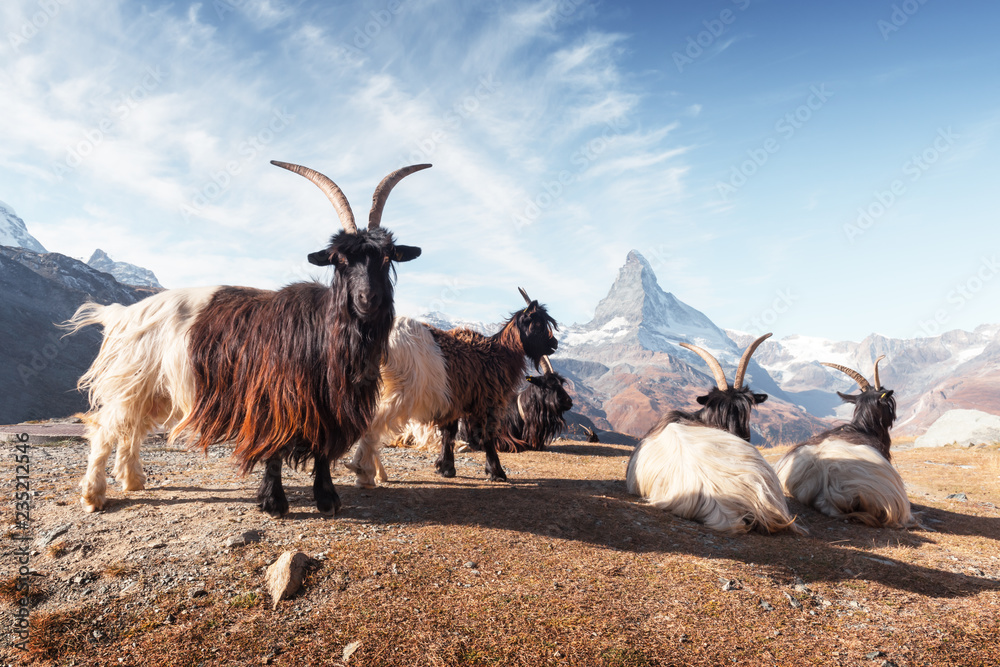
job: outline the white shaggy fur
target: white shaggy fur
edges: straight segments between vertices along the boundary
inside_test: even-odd
[[[410,419],[420,422],[431,422],[451,409],[451,393],[443,356],[429,329],[418,321],[403,317],[397,317],[390,334],[386,356],[381,365],[382,387],[378,407],[368,432],[360,441],[352,462],[345,465],[356,474],[356,487],[369,488],[375,487],[375,473],[382,482],[389,481],[378,455],[381,444],[402,430],[406,421]]]
[[[219,287],[165,290],[130,306],[85,303],[65,325],[71,334],[88,325],[99,324],[104,327],[104,339],[96,360],[78,382],[79,389],[88,389],[91,409],[85,417],[85,435],[91,446],[87,471],[81,482],[83,508],[89,512],[103,509],[106,496],[106,463],[113,446],[118,445],[113,473],[125,491],[143,490],[145,481],[138,450],[146,435],[158,425],[177,425],[194,407],[195,381],[188,353],[188,333],[195,319]],[[179,435],[171,430],[170,440]]]
[[[836,438],[830,438],[818,444],[802,446],[788,452],[776,465],[776,472],[785,490],[802,503],[814,507],[824,514],[833,517],[854,518],[872,526],[909,527],[918,525],[913,516],[902,478],[890,462],[870,446],[850,443]]]
[[[801,533],[806,532],[794,524],[776,475],[757,449],[735,435],[715,428],[673,423],[639,443],[628,462],[627,487],[629,492],[647,499],[651,504],[685,518],[701,522],[710,528],[723,532],[742,533],[754,528],[769,532],[775,532],[786,529]]]

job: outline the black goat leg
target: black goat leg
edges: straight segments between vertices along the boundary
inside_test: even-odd
[[[281,473],[283,458],[282,454],[278,453],[267,459],[263,478],[257,492],[258,503],[262,510],[273,518],[277,519],[287,514],[289,510],[289,505],[282,484]]]
[[[329,457],[324,456],[316,456],[314,460],[314,483],[313,487],[314,497],[318,511],[324,514],[335,514],[341,509],[341,501],[332,482]]]
[[[458,428],[458,422],[457,420],[441,427],[441,453],[435,464],[435,468],[440,475],[447,478],[455,477],[456,471],[454,460],[454,441]]]

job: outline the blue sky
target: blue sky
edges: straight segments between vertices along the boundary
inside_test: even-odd
[[[332,208],[316,187],[267,163],[273,158],[312,166],[338,182],[363,220],[376,182],[403,164],[431,161],[435,168],[411,176],[394,191],[382,221],[404,243],[423,246],[423,257],[399,268],[397,312],[414,316],[431,309],[468,319],[495,321],[519,306],[518,284],[546,303],[560,323],[586,322],[633,247],[651,260],[662,286],[727,328],[859,340],[871,332],[905,338],[1000,321],[1000,254],[995,157],[1000,151],[1000,46],[995,38],[1000,5],[939,0],[812,2],[746,0],[703,2],[456,2],[412,0],[341,3],[249,0],[155,3],[16,0],[0,7],[0,198],[13,206],[46,248],[85,259],[98,245],[114,258],[151,268],[168,287],[223,283],[272,287],[325,274],[304,260],[337,228]]]

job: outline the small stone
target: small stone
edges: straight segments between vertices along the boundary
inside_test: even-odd
[[[560,651],[558,650],[554,652],[554,657],[558,659],[558,658],[562,658],[566,656]]]
[[[193,599],[203,597],[208,595],[208,593],[205,589],[200,587],[196,587],[189,591],[189,597]]]
[[[889,660],[886,660],[881,663],[880,667],[898,667],[897,663],[893,661]]]
[[[787,592],[783,592],[788,600],[790,605],[795,609],[802,609],[803,607],[800,601],[791,595]]]
[[[465,563],[465,567],[470,569],[474,569],[478,568],[478,564],[477,563],[472,561],[469,561]]]
[[[723,582],[722,590],[726,592],[735,590],[739,590],[743,588],[742,584],[737,580],[732,579],[728,580],[722,580]]]
[[[880,658],[886,657],[887,654],[882,651],[878,650],[877,651],[873,651],[866,654],[866,659],[870,660],[874,660]]]
[[[686,634],[681,634],[679,638],[679,642],[682,643],[688,643],[691,641],[688,635]]]
[[[266,570],[266,583],[273,601],[273,608],[277,608],[278,602],[283,599],[289,598],[297,592],[301,586],[305,568],[309,561],[308,556],[301,552],[286,551]]]
[[[354,654],[361,645],[361,641],[354,641],[345,646],[342,653],[342,660],[344,663],[348,663],[353,654]]]
[[[166,617],[165,622],[169,624],[171,624],[175,622],[176,621],[176,617],[172,614],[168,614]]]
[[[257,531],[251,530],[229,538],[225,542],[225,546],[229,548],[244,546],[251,543],[261,542],[261,534]]]
[[[72,523],[67,523],[44,532],[36,540],[34,544],[37,548],[43,548],[49,546],[55,539],[69,531],[72,527]]]
[[[769,612],[774,610],[774,608],[771,604],[764,600],[761,600],[759,606],[764,610]]]
[[[950,499],[955,500],[961,502],[966,502],[968,499],[966,493],[956,493],[952,494],[946,495],[946,499]]]

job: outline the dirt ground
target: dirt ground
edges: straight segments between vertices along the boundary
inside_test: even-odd
[[[31,449],[31,629],[27,652],[15,648],[11,632],[15,603],[13,444],[3,444],[3,553],[0,557],[0,610],[5,618],[0,663],[42,665],[593,665],[606,666],[679,665],[1000,665],[1000,449],[996,446],[902,450],[894,455],[926,530],[885,530],[829,519],[791,503],[812,534],[725,536],[640,504],[626,494],[623,479],[630,446],[559,441],[547,452],[501,455],[511,483],[488,483],[482,453],[458,454],[456,479],[442,479],[433,474],[431,453],[387,448],[383,458],[393,481],[374,490],[359,490],[342,464],[333,473],[345,507],[335,519],[319,515],[312,504],[310,475],[285,471],[292,513],[278,522],[260,513],[253,499],[260,472],[237,478],[225,447],[213,448],[206,458],[156,440],[143,451],[148,489],[126,494],[113,487],[106,512],[86,515],[79,505],[76,485],[85,467],[86,444],[72,440]],[[273,608],[262,579],[265,568],[285,550],[300,550],[312,558],[301,593]],[[260,540],[233,546],[229,538],[256,530]],[[773,463],[782,452],[770,449],[764,455]]]

